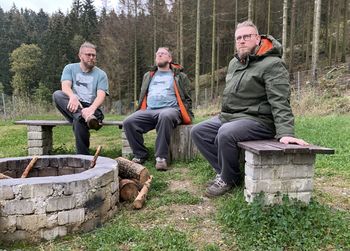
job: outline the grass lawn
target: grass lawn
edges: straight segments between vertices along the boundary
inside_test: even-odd
[[[154,176],[152,186],[145,207],[138,211],[132,210],[130,205],[124,202],[119,205],[120,210],[112,220],[92,232],[72,235],[53,241],[38,244],[18,243],[11,245],[0,244],[0,249],[13,250],[176,250],[350,250],[350,116],[337,116],[311,117],[296,118],[296,135],[312,143],[336,149],[335,155],[323,155],[317,157],[313,199],[309,206],[293,201],[286,200],[283,205],[263,207],[259,199],[250,205],[244,201],[243,188],[237,189],[221,198],[209,199],[203,196],[205,184],[214,174],[209,165],[204,159],[198,158],[188,163],[178,162],[172,164],[173,169],[167,172],[156,172],[153,160],[146,161],[146,165]],[[26,156],[26,126],[13,125],[13,121],[1,121],[0,126],[0,157]],[[109,126],[91,134],[91,154],[95,151],[98,145],[103,145],[101,155],[114,158],[121,155],[120,130]],[[74,137],[70,127],[63,126],[54,128],[54,152],[59,153],[74,153]],[[153,154],[155,132],[151,132],[145,136],[146,145]],[[121,120],[121,117],[107,116],[111,120]],[[29,119],[49,118],[46,116],[26,118]],[[51,116],[51,120],[62,117]]]

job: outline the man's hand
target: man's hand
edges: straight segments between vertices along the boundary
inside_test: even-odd
[[[91,105],[90,107],[84,108],[81,110],[82,116],[85,120],[86,122],[87,118],[88,118],[95,113],[96,109]]]
[[[69,111],[74,113],[79,109],[77,108],[82,108],[82,106],[78,99],[75,95],[71,95],[69,99],[68,105],[67,107]]]
[[[292,137],[287,136],[280,138],[280,140],[279,141],[284,144],[296,144],[304,146],[304,145],[308,145],[310,144],[304,141],[304,140]]]

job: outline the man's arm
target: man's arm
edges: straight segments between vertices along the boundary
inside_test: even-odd
[[[82,106],[77,96],[73,93],[72,86],[72,81],[68,80],[63,80],[61,84],[62,91],[69,97],[69,100],[67,108],[70,112],[76,112],[79,107],[82,108]]]
[[[93,103],[88,107],[82,109],[82,116],[85,120],[86,119],[95,113],[96,109],[100,107],[103,103],[105,99],[106,95],[106,92],[102,90],[97,90],[97,95]]]

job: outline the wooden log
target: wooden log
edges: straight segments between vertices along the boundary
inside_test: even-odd
[[[150,174],[147,168],[140,164],[135,163],[129,160],[122,157],[115,158],[118,163],[119,172],[119,176],[124,179],[135,179],[139,181],[142,185],[149,179],[150,175]]]
[[[121,179],[119,183],[120,198],[125,201],[132,201],[137,197],[139,189],[137,184],[135,181],[128,179]]]
[[[90,163],[90,167],[88,168],[93,168],[96,164],[97,159],[102,148],[102,147],[100,144],[97,149],[93,158]]]
[[[26,178],[33,167],[38,159],[38,158],[39,157],[35,156],[33,158],[27,166],[21,176],[21,178]]]
[[[0,173],[0,179],[11,179],[13,178],[2,173]]]
[[[143,187],[139,193],[138,194],[134,202],[133,203],[134,208],[137,209],[141,209],[143,206],[147,196],[148,190],[150,189],[152,178],[153,180],[153,176],[151,175],[150,177],[145,183]]]

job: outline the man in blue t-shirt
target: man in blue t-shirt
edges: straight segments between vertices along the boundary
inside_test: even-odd
[[[104,116],[100,108],[105,99],[106,95],[108,95],[108,79],[106,73],[95,65],[96,63],[96,46],[88,42],[86,42],[81,45],[79,52],[80,63],[75,63],[66,65],[61,76],[61,86],[62,90],[55,91],[53,95],[53,99],[58,109],[73,126],[76,142],[76,150],[77,154],[89,155],[90,136],[89,129],[93,129],[97,130],[101,128]]]
[[[145,74],[142,83],[138,111],[132,114],[123,121],[124,130],[134,155],[133,161],[142,164],[148,157],[148,151],[144,145],[143,134],[153,129],[156,129],[157,135],[155,147],[156,169],[162,171],[168,170],[168,162],[167,162],[170,137],[173,129],[179,124],[190,124],[193,116],[192,111],[192,101],[190,95],[190,83],[188,77],[182,71],[182,66],[172,63],[172,55],[168,48],[164,47],[160,47],[156,53],[155,60],[156,66],[150,71]]]

